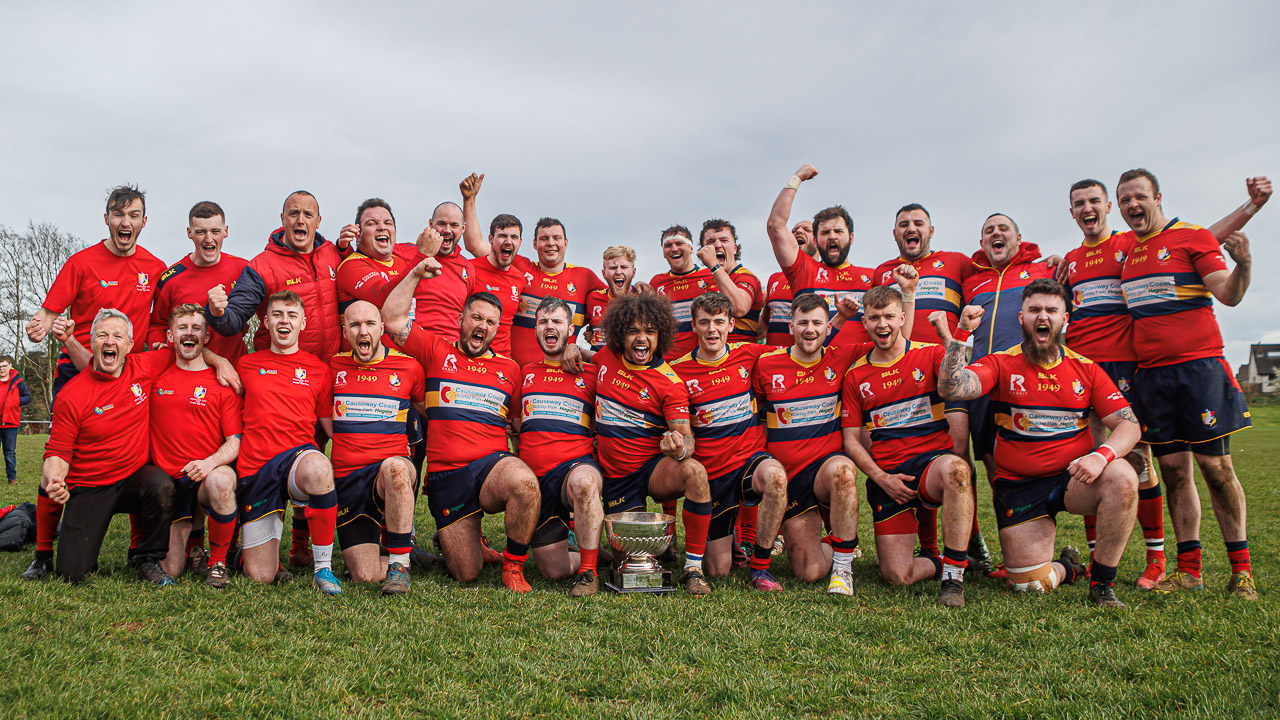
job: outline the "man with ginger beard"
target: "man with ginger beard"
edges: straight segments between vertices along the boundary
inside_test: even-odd
[[[384,330],[378,307],[364,300],[356,300],[346,307],[343,318],[344,339],[352,350],[336,355],[330,362],[333,373],[333,446],[331,455],[338,499],[337,534],[346,567],[355,582],[383,582],[382,595],[408,594],[410,587],[409,569],[414,510],[415,469],[410,461],[405,429],[411,406],[425,414],[425,382],[420,365],[409,355],[381,344]],[[385,562],[380,554],[384,526],[389,559]]]
[[[457,582],[473,582],[484,565],[479,524],[484,513],[503,513],[507,540],[503,556],[502,584],[517,594],[531,591],[522,571],[539,511],[539,490],[536,476],[524,462],[508,451],[508,428],[520,402],[520,375],[514,361],[489,349],[504,317],[503,302],[489,292],[476,292],[465,301],[454,342],[428,333],[408,319],[414,288],[404,282],[389,295],[382,312],[386,331],[403,350],[420,362],[427,382],[427,479],[424,490],[439,533],[439,542],[447,568]],[[409,273],[413,283],[440,271],[439,263],[428,257]]]
[[[1140,427],[1123,396],[1098,365],[1060,345],[1059,337],[1068,317],[1068,292],[1052,279],[1040,278],[1024,287],[1019,320],[1023,341],[1009,350],[993,353],[969,365],[970,330],[978,326],[985,312],[978,306],[965,306],[959,323],[957,339],[952,339],[944,317],[937,316],[936,330],[948,344],[939,375],[938,390],[945,399],[964,400],[990,395],[998,428],[994,453],[996,472],[992,477],[993,501],[1009,582],[1015,590],[1048,592],[1087,574],[1076,550],[1068,545],[1053,562],[1057,513],[1062,511],[1098,517],[1098,542],[1089,570],[1089,602],[1104,608],[1124,608],[1113,589],[1117,569],[1136,517],[1137,475],[1123,458],[1140,438]],[[1094,411],[1112,432],[1106,443],[1095,447],[1087,419]]]
[[[596,571],[603,518],[601,495],[602,472],[593,455],[594,433],[593,411],[596,393],[596,366],[588,364],[576,375],[565,370],[563,361],[566,347],[573,331],[572,308],[560,298],[545,297],[535,311],[537,338],[545,359],[522,367],[521,409],[518,420],[520,458],[537,474],[542,495],[540,520],[531,540],[533,556],[542,575],[554,580],[573,574],[574,553],[569,552],[569,523],[571,512],[580,535],[577,574],[569,593],[573,597],[593,595],[600,589]]]

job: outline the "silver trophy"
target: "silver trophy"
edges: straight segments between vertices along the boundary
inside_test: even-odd
[[[661,593],[675,591],[671,571],[663,568],[656,558],[670,547],[674,539],[672,528],[674,518],[667,514],[643,512],[624,512],[604,516],[604,530],[615,558],[610,581],[606,582],[607,588],[620,593]]]

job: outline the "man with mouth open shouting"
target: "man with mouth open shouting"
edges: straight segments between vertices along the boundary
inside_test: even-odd
[[[586,302],[586,324],[583,329],[593,352],[603,349],[606,343],[602,325],[604,316],[609,304],[614,298],[639,291],[634,286],[636,251],[628,246],[609,246],[604,252],[602,274],[607,287],[588,294]]]
[[[992,477],[993,502],[1010,585],[1016,590],[1049,592],[1086,574],[1076,550],[1067,545],[1055,563],[1052,559],[1056,532],[1055,515],[1062,511],[1098,517],[1098,540],[1089,571],[1089,600],[1100,607],[1123,608],[1113,589],[1116,571],[1136,517],[1137,475],[1124,457],[1139,439],[1141,429],[1121,393],[1097,364],[1061,346],[1059,337],[1068,317],[1068,291],[1050,278],[1039,278],[1024,287],[1019,318],[1023,343],[967,364],[972,338],[953,340],[944,317],[936,316],[936,329],[947,345],[937,385],[943,399],[964,400],[990,395],[997,427],[994,454],[997,471]],[[1094,411],[1112,432],[1107,443],[1095,447],[1087,419]],[[966,306],[957,329],[966,333],[979,326],[985,312],[978,306]]]
[[[766,296],[764,305],[761,311],[758,334],[766,345],[780,346],[788,346],[792,341],[790,329],[790,315],[793,292],[789,281],[782,270],[771,274],[766,285]],[[811,257],[818,253],[812,230],[812,220],[800,220],[792,227],[791,232],[800,250]]]
[[[514,215],[503,213],[492,218],[487,243],[480,236],[476,200],[483,176],[473,174],[462,182],[464,224],[466,228],[464,236],[468,251],[472,252],[471,270],[474,275],[474,291],[492,294],[501,303],[501,316],[496,335],[491,342],[494,352],[510,357],[512,353],[512,336],[514,319],[520,308],[521,297],[531,277],[516,265],[522,242],[522,223]]]
[[[408,319],[414,288],[422,278],[441,272],[435,258],[426,258],[410,272],[411,283],[399,284],[384,304],[382,313],[386,331],[402,349],[421,363],[426,379],[427,455],[428,461],[425,494],[439,533],[439,542],[449,573],[459,582],[473,582],[484,565],[479,524],[484,513],[504,513],[507,542],[503,555],[502,584],[517,594],[532,591],[522,572],[539,512],[539,485],[532,469],[508,450],[508,429],[521,397],[519,369],[510,358],[490,350],[504,315],[504,301],[487,292],[476,292],[464,302],[455,343],[427,332]]]
[[[672,347],[667,351],[672,358],[680,357],[697,346],[697,336],[693,333],[690,311],[693,300],[704,293],[719,290],[717,275],[728,277],[724,268],[699,267],[694,261],[695,255],[691,233],[688,228],[681,225],[674,225],[662,231],[661,244],[663,255],[669,266],[669,270],[653,276],[649,284],[655,292],[670,302],[675,324],[675,331]],[[704,261],[716,253],[715,246],[707,246]]]

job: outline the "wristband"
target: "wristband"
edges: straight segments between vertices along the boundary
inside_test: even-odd
[[[687,447],[682,447],[682,451],[680,457],[676,460],[678,461],[682,461],[685,459],[687,451]]]
[[[799,187],[802,181],[798,174],[794,174],[784,186],[785,189],[790,189],[797,192]]]
[[[1247,201],[1242,207],[1243,212],[1248,215],[1251,216],[1255,215],[1261,208],[1251,201]]]
[[[717,263],[712,266],[708,267],[708,269],[713,275],[717,271],[721,269],[722,265],[721,263]]]
[[[1116,459],[1116,455],[1113,449],[1105,444],[1101,444],[1094,452],[1102,457],[1108,464]]]
[[[956,331],[953,334],[953,340],[963,343],[967,341],[970,346],[972,345],[971,338],[971,331],[967,330],[963,328],[957,327]]]

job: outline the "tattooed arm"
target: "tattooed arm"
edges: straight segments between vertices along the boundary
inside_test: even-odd
[[[1128,405],[1102,418],[1102,422],[1112,432],[1105,443],[1113,449],[1117,457],[1123,457],[1129,453],[1141,439],[1141,428],[1132,410]]]
[[[968,369],[972,346],[953,340],[944,313],[935,311],[929,318],[946,349],[939,371],[938,386],[939,394],[946,400],[971,400],[984,394],[979,377],[973,371]],[[958,330],[970,332],[977,327],[983,314],[982,308],[975,306],[965,306],[958,324]]]
[[[402,346],[408,339],[411,329],[410,310],[419,281],[439,275],[442,268],[434,258],[428,257],[423,260],[412,269],[404,281],[400,282],[388,296],[382,307],[382,315],[385,331],[398,344]]]

